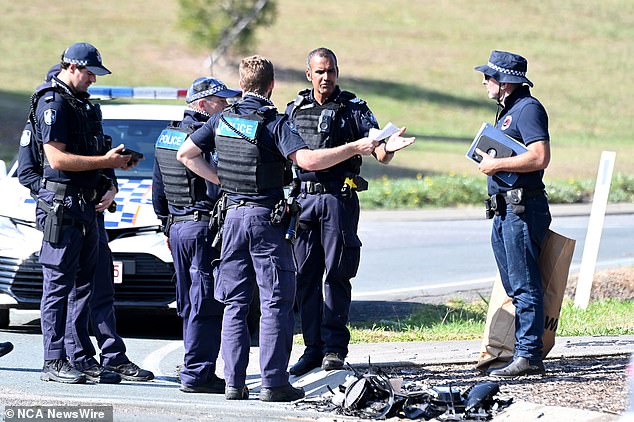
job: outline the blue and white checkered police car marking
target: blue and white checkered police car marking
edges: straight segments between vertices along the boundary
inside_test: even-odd
[[[115,213],[105,212],[105,228],[145,227],[159,225],[159,222],[154,213],[152,205],[152,184],[150,179],[119,179],[119,191],[115,198],[117,205]],[[22,203],[29,206],[34,207],[35,203],[34,199],[29,195],[25,195]]]
[[[153,214],[151,193],[152,184],[150,179],[119,179],[119,191],[116,196],[117,208],[115,214],[105,213],[105,222],[106,228],[118,228],[124,226],[135,226],[141,223],[141,213],[144,208],[149,212],[151,217],[156,218]]]

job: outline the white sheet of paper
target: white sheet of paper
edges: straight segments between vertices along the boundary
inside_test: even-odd
[[[380,141],[389,138],[393,134],[399,131],[399,128],[395,126],[392,122],[388,122],[383,128],[379,130],[380,129],[371,128],[369,132],[368,137],[375,140]]]

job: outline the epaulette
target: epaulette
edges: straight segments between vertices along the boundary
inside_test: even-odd
[[[298,93],[298,95],[294,101],[291,103],[293,103],[295,107],[299,107],[304,101],[308,101],[309,95],[311,90],[309,89],[304,89]],[[289,105],[291,104],[290,102]]]
[[[260,114],[265,117],[270,117],[276,115],[277,115],[277,110],[275,106],[270,105],[266,105],[259,108],[257,112]]]
[[[358,104],[364,104],[367,103],[363,100],[357,97],[354,93],[347,91],[341,91],[337,99],[339,102],[343,103],[348,102]]]

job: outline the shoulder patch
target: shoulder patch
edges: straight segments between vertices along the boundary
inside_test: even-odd
[[[46,125],[51,126],[55,123],[56,119],[56,110],[54,109],[48,109],[44,111],[44,121]]]
[[[373,113],[369,110],[363,115],[364,120],[365,119],[374,125],[376,125],[378,128],[378,123]]]
[[[292,133],[300,135],[296,127],[292,121],[288,120],[285,123],[289,128]]]
[[[349,100],[350,103],[353,103],[361,105],[366,104],[366,101],[363,100],[357,97],[356,97]]]
[[[29,130],[23,130],[20,140],[20,146],[25,147],[29,145],[31,140],[31,131]]]

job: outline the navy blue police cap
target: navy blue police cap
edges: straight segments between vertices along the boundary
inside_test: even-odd
[[[112,73],[107,68],[103,66],[101,56],[98,50],[92,44],[82,42],[80,43],[76,43],[67,48],[64,52],[61,59],[62,63],[66,63],[75,64],[79,66],[83,66],[96,75],[100,76],[110,74]]]
[[[186,101],[188,104],[200,99],[212,96],[216,96],[224,98],[232,98],[241,95],[241,91],[227,88],[227,86],[220,80],[210,77],[201,77],[193,81],[187,92]]]
[[[490,56],[488,63],[484,65],[473,68],[493,78],[499,82],[508,83],[525,83],[532,87],[533,83],[526,77],[527,67],[527,60],[522,56],[512,53],[503,51],[493,50]]]

